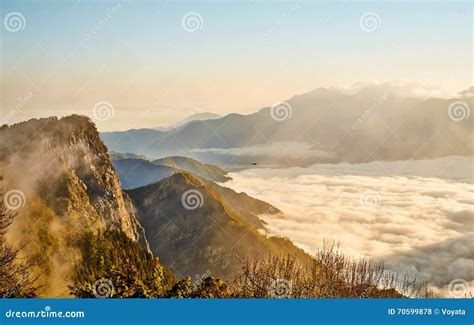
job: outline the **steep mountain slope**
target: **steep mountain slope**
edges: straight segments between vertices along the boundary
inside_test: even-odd
[[[157,160],[151,162],[147,160],[139,159],[121,159],[113,160],[113,164],[122,185],[122,189],[131,189],[151,184],[170,176],[175,173],[185,171],[190,172],[211,181],[224,182],[230,179],[225,171],[215,166],[201,163],[193,159],[185,157],[169,157]]]
[[[230,114],[217,120],[196,121],[187,125],[177,132],[164,132],[158,133],[130,131],[101,134],[105,142],[113,150],[123,151],[130,149],[134,152],[154,157],[162,157],[166,155],[188,155],[191,150],[201,161],[223,165],[230,163],[247,164],[251,162],[265,163],[273,161],[278,164],[306,165],[318,162],[357,162],[377,160],[392,160],[409,159],[422,145],[434,149],[418,153],[417,157],[432,158],[450,155],[474,155],[474,148],[468,139],[473,138],[472,114],[466,114],[465,118],[455,122],[449,115],[450,105],[461,99],[470,107],[474,107],[474,99],[468,91],[464,97],[448,99],[433,98],[429,99],[401,93],[389,83],[362,87],[356,91],[348,93],[342,90],[321,88],[292,98],[274,109],[267,107],[251,115]],[[262,154],[260,146],[282,143],[304,143],[309,145],[310,150],[305,149],[297,160],[290,144],[279,146],[279,150],[275,150]],[[235,149],[254,147],[250,152]],[[133,148],[127,145],[132,140],[137,145]],[[406,131],[410,133],[406,139]]]
[[[35,119],[8,127],[4,126],[0,128],[0,160],[4,177],[3,187],[6,193],[4,200],[11,202],[10,207],[19,213],[8,235],[12,244],[25,247],[22,252],[34,261],[38,267],[36,271],[43,286],[41,294],[48,296],[64,296],[68,294],[67,286],[70,282],[72,266],[80,261],[80,240],[86,233],[95,233],[108,229],[121,231],[131,240],[140,242],[145,245],[143,230],[130,208],[130,200],[122,193],[119,182],[107,153],[107,149],[100,139],[97,130],[88,118],[77,116],[59,118]]]
[[[267,237],[261,233],[265,226],[257,215],[266,213],[275,214],[279,212],[276,208],[264,202],[252,198],[243,193],[238,193],[187,173],[178,173],[157,183],[133,190],[127,191],[133,201],[153,252],[168,267],[176,274],[182,277],[188,274],[200,274],[209,273],[213,276],[231,279],[239,269],[244,258],[253,258],[266,254],[296,254],[301,261],[306,262],[309,257],[287,239]]]

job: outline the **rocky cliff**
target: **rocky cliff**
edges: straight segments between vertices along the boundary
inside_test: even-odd
[[[81,236],[88,232],[94,233],[106,229],[122,230],[130,239],[146,244],[143,231],[137,219],[130,208],[130,200],[122,191],[105,146],[102,142],[94,125],[88,118],[79,116],[69,116],[61,119],[53,118],[34,120],[0,128],[0,172],[4,177],[2,186],[5,193],[4,201],[9,201],[10,208],[18,214],[9,234],[12,244],[22,248],[23,253],[33,260],[43,288],[42,293],[49,296],[62,296],[67,288],[72,265],[78,262]]]

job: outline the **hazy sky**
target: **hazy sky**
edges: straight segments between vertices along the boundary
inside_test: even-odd
[[[96,123],[101,131],[165,125],[174,123],[196,111],[208,111],[223,114],[231,112],[249,113],[293,95],[324,86],[349,86],[356,82],[372,80],[397,80],[423,82],[455,93],[472,85],[473,36],[472,31],[472,2],[409,1],[405,2],[342,2],[302,1],[298,2],[254,1],[93,1],[89,0],[53,1],[2,0],[0,11],[3,24],[1,28],[1,119],[10,123],[33,117],[77,113],[91,116],[96,102],[105,101],[113,106],[113,117]]]

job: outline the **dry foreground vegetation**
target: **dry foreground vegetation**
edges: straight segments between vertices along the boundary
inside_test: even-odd
[[[97,234],[89,233],[82,240],[82,260],[74,268],[72,284],[69,288],[71,295],[80,298],[228,298],[346,298],[427,297],[431,296],[426,284],[417,285],[416,278],[402,277],[387,271],[382,262],[365,259],[354,260],[344,255],[335,244],[328,244],[304,265],[291,255],[281,256],[268,256],[257,259],[242,260],[241,270],[234,280],[227,282],[206,274],[192,280],[190,277],[179,280],[167,269],[160,264],[159,260],[136,242],[131,240],[122,231],[104,231]],[[41,284],[36,281],[37,277],[33,263],[20,257],[20,252],[6,244],[5,234],[15,215],[7,209],[2,200],[0,206],[0,297],[36,297]]]

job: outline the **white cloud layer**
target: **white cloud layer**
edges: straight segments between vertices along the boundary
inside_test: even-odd
[[[469,282],[474,280],[473,218],[474,214],[473,158],[465,157],[448,157],[440,159],[420,161],[374,162],[363,164],[317,164],[307,168],[269,169],[253,169],[231,174],[232,180],[224,185],[271,203],[285,213],[280,217],[264,216],[269,232],[289,237],[299,246],[312,253],[321,247],[324,239],[339,241],[343,250],[351,255],[384,258],[395,271],[418,273],[422,280],[428,280],[441,291],[455,278],[461,278]],[[435,266],[444,255],[442,266]],[[471,245],[465,244],[470,240]]]

